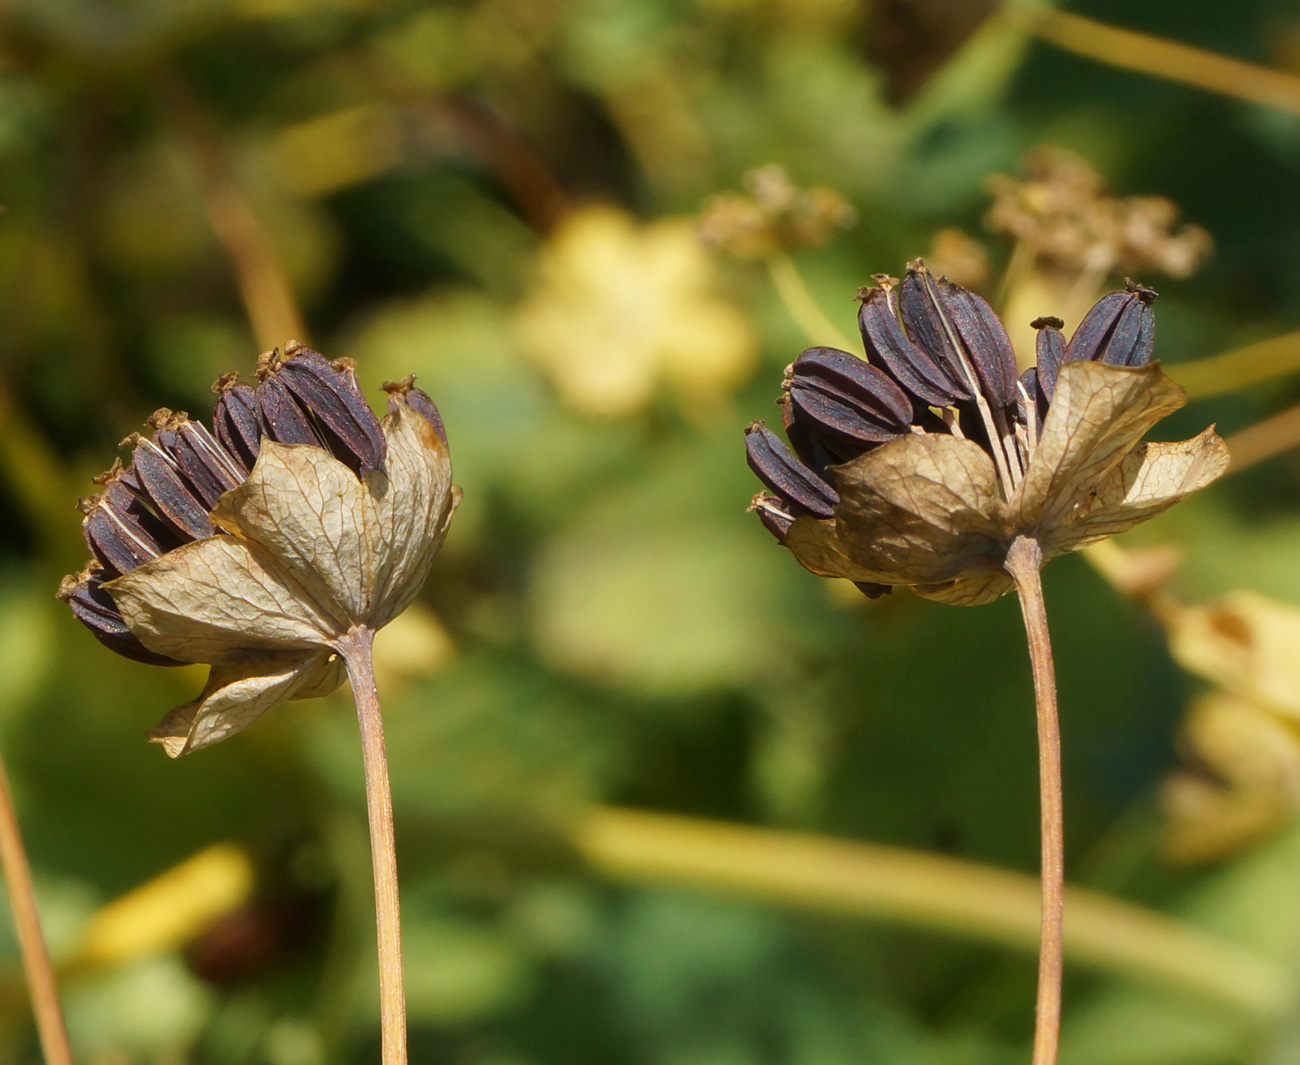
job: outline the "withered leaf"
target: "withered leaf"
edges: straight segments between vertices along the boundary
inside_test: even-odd
[[[1031,461],[1011,503],[1017,527],[1026,534],[1042,538],[1089,504],[1102,479],[1130,453],[1153,424],[1185,404],[1185,392],[1153,363],[1137,368],[1117,367],[1095,362],[1068,362],[1060,368],[1053,398]]]
[[[995,469],[988,455],[976,443],[944,434],[913,434],[885,445],[833,470],[842,501],[836,511],[837,536],[851,558],[864,569],[880,575],[869,579],[892,584],[936,584],[998,568],[1005,553],[1004,505],[999,495]]]

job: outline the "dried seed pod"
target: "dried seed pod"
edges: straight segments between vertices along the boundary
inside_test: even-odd
[[[1062,319],[1052,316],[1038,317],[1029,323],[1036,331],[1036,381],[1039,394],[1049,403],[1054,393],[1055,385],[1061,364],[1065,361],[1066,345],[1062,331],[1064,324]]]
[[[78,574],[63,577],[56,597],[66,603],[75,615],[105,647],[125,657],[146,664],[171,666],[183,664],[171,658],[148,650],[129,629],[109,594],[102,589],[105,575],[91,568]]]
[[[83,525],[83,535],[93,555],[110,577],[123,574],[177,546],[179,542],[158,517],[146,507],[117,480],[109,481],[103,494],[83,498],[78,505],[86,516]]]
[[[1157,294],[1152,290],[1129,281],[1127,290],[1109,293],[1093,306],[1075,331],[1065,350],[1065,361],[1087,360],[1103,362],[1112,365],[1134,367],[1144,365],[1150,360],[1154,341],[1154,316],[1149,306]]]
[[[213,412],[214,436],[221,447],[240,467],[243,474],[250,472],[258,455],[263,428],[259,402],[254,387],[237,382],[237,374],[230,373],[223,376],[211,387],[219,396]]]
[[[214,529],[207,515],[207,508],[197,498],[182,478],[174,459],[151,440],[135,433],[122,442],[122,446],[133,447],[131,468],[134,478],[123,477],[122,482],[134,491],[170,525],[187,539],[199,539],[213,534]]]
[[[383,467],[385,441],[377,419],[357,387],[353,376],[340,370],[318,353],[301,345],[291,344],[274,374],[309,416],[314,417],[333,454],[359,473]]]
[[[273,372],[263,377],[256,389],[264,436],[283,444],[306,444],[330,450],[318,434],[284,382]]]
[[[778,541],[783,541],[794,522],[794,518],[781,509],[785,503],[779,498],[769,493],[759,492],[752,497],[748,511],[757,513],[762,524]]]
[[[900,289],[900,309],[904,325],[920,347],[931,353],[950,376],[962,382],[965,388],[958,400],[973,401],[976,387],[994,407],[1006,408],[1015,405],[1017,368],[1009,338],[988,303],[967,289],[941,278],[937,282],[919,259],[910,264]],[[963,362],[970,368],[974,381],[969,380]]]
[[[746,455],[749,466],[767,488],[786,501],[796,503],[802,510],[820,517],[831,517],[840,499],[834,488],[800,463],[778,437],[759,422],[753,422],[746,430]]]
[[[201,423],[191,420],[185,412],[174,413],[163,407],[150,418],[148,424],[155,428],[154,441],[172,456],[184,481],[204,507],[210,510],[223,493],[234,487],[244,479],[244,473]]]
[[[399,402],[403,401],[428,421],[442,442],[447,445],[447,435],[441,415],[433,401],[425,392],[414,386],[416,374],[411,374],[399,381],[383,382],[382,389],[389,394],[388,409],[390,413],[394,412]]]
[[[895,294],[896,279],[882,274],[874,277],[878,287],[858,291],[862,302],[858,317],[868,362],[886,371],[899,385],[923,404],[929,406],[946,407],[959,400],[972,400],[973,395],[959,374],[955,376],[931,356],[930,352],[943,349],[928,349],[913,341],[900,325],[898,300]]]
[[[831,348],[818,347],[804,351],[791,367],[788,390],[794,417],[814,430],[851,441],[855,445],[878,443],[896,437],[906,431],[913,412],[913,401],[884,372],[850,353]]]

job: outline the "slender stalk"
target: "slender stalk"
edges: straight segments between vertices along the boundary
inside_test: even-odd
[[[1098,22],[1073,13],[1037,4],[1023,6],[1017,13],[1027,17],[1030,31],[1060,48],[1115,66],[1198,87],[1207,91],[1300,114],[1300,79],[1291,73],[1246,62],[1175,41]]]
[[[1019,535],[1010,546],[1004,568],[1015,579],[1022,610],[1033,673],[1037,715],[1040,777],[1041,869],[1041,918],[1038,985],[1033,1065],[1056,1065],[1059,1036],[1063,964],[1064,844],[1061,759],[1057,698],[1051,644],[1039,572],[1043,558],[1037,540]]]
[[[1237,432],[1226,439],[1231,461],[1230,472],[1236,473],[1294,448],[1300,445],[1300,407],[1292,407],[1280,413]]]
[[[373,673],[373,633],[365,626],[356,626],[335,646],[346,665],[357,709],[363,750],[375,896],[379,966],[383,1065],[407,1065],[406,1024],[402,968],[400,910],[391,795],[381,715]]]
[[[896,924],[941,935],[957,935],[1015,950],[1038,951],[1041,925],[1034,911],[1042,887],[1036,877],[973,862],[893,846],[640,810],[599,806],[580,815],[564,834],[592,870],[615,881],[637,885],[660,885],[812,913]],[[1290,974],[1283,965],[1186,921],[1077,886],[1066,891],[1071,916],[1064,943],[1072,962],[1241,1016],[1258,1025],[1272,1025],[1291,1006]]]
[[[6,884],[45,1065],[72,1065],[73,1060],[63,1019],[56,982],[40,924],[29,867],[4,767],[0,762],[0,864]]]
[[[830,344],[845,350],[852,350],[853,344],[828,318],[812,296],[794,264],[786,254],[778,252],[767,257],[766,264],[773,284],[786,309],[813,344]]]

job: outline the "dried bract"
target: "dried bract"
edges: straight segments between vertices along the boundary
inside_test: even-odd
[[[769,530],[813,573],[852,580],[871,596],[903,584],[926,597],[962,605],[988,602],[1014,587],[1005,566],[1008,548],[1017,537],[1036,540],[1044,560],[1116,534],[1160,512],[1224,472],[1227,450],[1212,430],[1178,443],[1142,443],[1146,430],[1186,401],[1182,389],[1151,363],[1154,292],[1136,284],[1102,298],[1066,343],[1059,318],[1038,319],[1040,364],[1019,378],[1007,333],[987,303],[961,286],[934,276],[917,260],[901,282],[880,274],[875,288],[863,290],[860,320],[868,360],[821,348],[805,352],[787,371],[781,410],[793,453],[757,422],[747,433],[748,461],[766,488],[752,503]]]
[[[433,402],[408,379],[389,386],[389,413],[380,421],[361,397],[350,362],[331,363],[309,348],[294,345],[261,358],[256,387],[238,384],[232,374],[216,382],[215,435],[183,413],[160,410],[150,420],[153,437],[131,436],[131,466],[117,464],[99,480],[105,491],[82,501],[84,535],[94,557],[85,572],[64,579],[59,595],[106,646],[129,657],[157,664],[208,663],[213,669],[200,697],[172,711],[149,736],[174,756],[211,744],[242,729],[277,702],[326,694],[340,684],[345,674],[338,643],[359,628],[377,630],[406,608],[422,585],[461,494],[452,483],[445,431]]]

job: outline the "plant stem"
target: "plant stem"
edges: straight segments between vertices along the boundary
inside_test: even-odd
[[[828,344],[847,350],[852,350],[853,344],[828,318],[812,296],[791,259],[784,252],[776,252],[765,259],[771,280],[788,312],[813,344]]]
[[[337,642],[336,649],[345,662],[358,713],[364,764],[375,896],[379,968],[383,1065],[407,1065],[405,1002],[402,971],[400,909],[391,795],[381,715],[373,673],[373,633],[365,626],[356,626]]]
[[[1039,753],[1041,848],[1041,919],[1038,988],[1032,1065],[1056,1065],[1059,1036],[1063,958],[1064,844],[1060,735],[1052,651],[1039,572],[1042,562],[1041,548],[1035,539],[1018,535],[1009,548],[1005,567],[1016,583],[1024,621],[1034,680]]]
[[[0,865],[6,885],[45,1065],[72,1065],[73,1060],[64,1023],[55,979],[40,924],[29,867],[4,767],[0,762]]]

